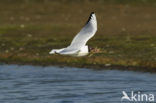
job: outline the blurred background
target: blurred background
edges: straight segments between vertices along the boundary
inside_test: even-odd
[[[31,63],[35,61],[35,63],[41,62],[46,64],[47,60],[51,60],[47,63],[51,64],[55,60],[56,63],[64,63],[68,64],[70,62],[74,64],[79,63],[78,65],[83,64],[91,64],[93,63],[102,65],[108,62],[114,65],[135,66],[141,66],[156,67],[156,12],[156,0],[1,0],[0,3],[0,61],[7,62],[29,62]],[[90,46],[99,48],[102,52],[94,55],[90,57],[91,61],[81,61],[85,58],[80,58],[76,59],[71,57],[70,56],[71,60],[66,61],[68,57],[63,57],[56,62],[56,60],[60,56],[51,56],[47,53],[53,48],[60,48],[69,45],[72,39],[80,30],[84,25],[92,11],[94,11],[97,17],[98,26],[98,30],[95,36],[88,43]]]

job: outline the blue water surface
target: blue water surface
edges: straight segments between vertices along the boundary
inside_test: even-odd
[[[97,70],[81,68],[61,67],[63,68],[50,66],[46,67],[37,66],[23,65],[0,65],[0,103],[122,103],[121,98],[123,96],[122,91],[126,91],[128,94],[132,91],[144,93],[152,93],[156,96],[156,74],[137,72],[126,71],[110,70]]]

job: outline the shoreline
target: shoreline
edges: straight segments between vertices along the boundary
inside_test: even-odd
[[[45,64],[47,63],[32,62],[31,63],[29,62],[23,62],[15,61],[11,61],[5,62],[7,61],[1,61],[0,65],[6,65],[4,64],[12,65],[10,64],[21,65],[25,65],[40,66],[44,66],[42,67],[46,66],[50,66],[65,67],[72,67],[83,68],[97,70],[116,70],[127,71],[142,72],[156,73],[156,68],[152,67],[148,67],[136,66],[131,66],[115,65],[105,65],[107,64],[103,65],[89,64],[79,64],[81,65],[77,64],[73,64],[59,63],[54,63],[48,64],[50,63]]]

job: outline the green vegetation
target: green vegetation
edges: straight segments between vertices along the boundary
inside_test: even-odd
[[[103,68],[106,66],[110,68],[127,69],[137,70],[144,71],[156,71],[156,31],[155,27],[156,23],[156,15],[155,0],[136,0],[136,2],[128,0],[111,0],[109,1],[105,0],[101,0],[93,1],[85,0],[82,2],[71,0],[54,1],[48,0],[31,1],[29,0],[18,0],[14,2],[10,0],[2,0],[0,4],[0,10],[1,14],[0,21],[0,61],[6,63],[32,64],[41,65],[54,65],[69,66]],[[75,57],[64,56],[54,55],[49,55],[48,52],[53,48],[61,48],[69,45],[74,36],[76,35],[86,22],[91,11],[95,11],[97,16],[98,26],[98,31],[94,37],[88,43],[89,46],[99,48],[101,52],[93,55],[79,58]]]

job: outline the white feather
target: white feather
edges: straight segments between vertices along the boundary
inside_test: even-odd
[[[71,43],[70,46],[69,46],[66,48],[58,49],[54,49],[50,52],[48,53],[52,54],[56,54],[55,53],[57,54],[68,55],[80,56],[84,56],[87,55],[89,50],[88,51],[88,46],[86,44],[89,39],[94,36],[97,30],[97,22],[95,14],[92,12],[90,15],[90,16],[86,24],[74,38]]]
[[[86,24],[81,30],[74,38],[71,43],[69,47],[72,48],[77,48],[78,49],[86,45],[87,41],[92,37],[94,36],[97,30],[97,22],[95,14],[93,14],[95,13],[91,14],[87,23]]]

